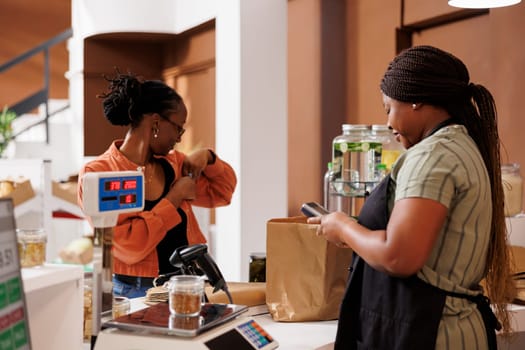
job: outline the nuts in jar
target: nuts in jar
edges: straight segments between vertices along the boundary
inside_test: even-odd
[[[115,319],[125,315],[129,313],[130,311],[130,301],[127,297],[115,296],[113,300],[112,309],[112,315],[113,319]]]
[[[21,267],[30,267],[42,265],[45,261],[46,255],[46,246],[47,238],[44,229],[17,229],[17,238],[19,258]]]
[[[197,314],[200,312],[201,304],[201,296],[195,293],[175,292],[170,294],[170,303],[173,309],[175,314],[190,315]]]
[[[201,308],[202,298],[204,291],[204,280],[202,276],[186,275],[172,276],[168,282],[169,298],[169,307],[171,315],[195,316],[200,314]]]

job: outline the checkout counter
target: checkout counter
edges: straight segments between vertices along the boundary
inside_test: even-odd
[[[326,350],[333,349],[333,344],[337,327],[337,321],[301,322],[279,322],[273,321],[272,317],[267,313],[252,315],[252,310],[249,308],[247,312],[238,316],[238,320],[231,323],[237,323],[252,319],[256,321],[270,336],[278,342],[278,349],[293,350]],[[150,306],[144,304],[145,298],[136,298],[131,300],[131,308],[130,312],[134,312]],[[84,350],[89,350],[89,344],[85,343]],[[220,332],[220,325],[217,332]],[[120,334],[125,334],[123,330]],[[225,326],[230,328],[230,325]]]
[[[83,280],[79,275],[83,272],[78,268],[57,267],[47,264],[39,271],[21,269],[27,301],[29,320],[34,350],[67,348],[72,350],[81,349],[88,350],[92,346],[88,343],[82,343],[81,327],[82,317],[81,311],[82,305],[80,292]],[[332,349],[337,327],[337,321],[303,322],[275,322],[268,313],[259,314],[251,313],[249,308],[232,304],[234,317],[229,317],[214,327],[185,338],[188,346],[191,342],[204,344],[213,337],[222,337],[222,331],[240,328],[246,329],[246,324],[254,324],[257,332],[268,335],[267,339],[272,346],[246,347],[242,349],[272,349],[277,348],[287,350],[327,350]],[[98,335],[95,350],[116,349],[115,344],[121,345],[123,349],[147,349],[148,345],[140,347],[138,343],[151,345],[155,340],[163,344],[180,342],[184,334],[178,336],[165,331],[160,335],[153,332],[130,332],[126,328],[113,327],[112,321],[102,327]],[[509,340],[498,337],[499,349],[525,349],[525,306],[511,305],[516,335]],[[525,218],[509,219],[512,245],[525,246]],[[146,305],[144,298],[131,299],[131,315],[152,306]],[[60,292],[67,288],[68,294],[58,293],[53,285],[40,286],[45,281],[53,280],[53,276],[57,276],[57,286],[61,284]],[[65,327],[56,327],[56,322],[66,310],[69,316],[67,324],[61,323]],[[46,308],[43,312],[42,305],[54,305],[55,311]],[[135,345],[123,346],[125,338],[133,345],[133,339],[137,341]],[[203,346],[183,347],[186,349],[207,349]],[[70,345],[63,344],[64,337],[72,339]],[[224,345],[215,349],[232,348]],[[56,343],[46,345],[50,340]],[[163,348],[172,348],[171,344]],[[241,330],[242,336],[245,330]],[[48,321],[53,318],[53,322]]]
[[[78,349],[90,350],[90,344],[82,341],[82,270],[75,267],[47,264],[37,269],[22,269],[32,340],[34,350]],[[251,316],[279,343],[278,349],[289,350],[332,350],[337,327],[337,321],[304,322],[275,322],[268,313]],[[510,343],[498,336],[499,349],[512,350],[525,349],[525,306],[517,305],[512,305],[514,327],[517,333]],[[147,307],[143,298],[131,299],[131,311],[136,311]],[[61,315],[49,323],[49,314]],[[63,307],[66,303],[69,307]],[[243,315],[239,317],[249,317]]]
[[[289,350],[332,350],[337,328],[337,321],[299,322],[277,322],[272,319],[271,315],[267,313],[250,316],[250,310],[248,310],[247,315],[242,315],[238,318],[252,318],[272,337],[279,343],[278,349]],[[520,350],[525,349],[525,306],[517,305],[512,305],[511,308],[514,316],[513,320],[516,333],[511,339],[506,339],[498,336],[498,348],[504,350]],[[144,303],[144,298],[131,299],[131,313],[149,306]],[[89,350],[89,344],[85,344],[84,350]]]
[[[316,350],[326,350],[333,349],[333,344],[337,328],[337,321],[301,322],[278,322],[274,321],[269,313],[256,314],[252,314],[250,308],[248,312],[240,314],[233,323],[238,322],[243,319],[252,319],[256,322],[274,339],[278,342],[278,349],[293,350],[303,350],[307,349]],[[525,306],[514,304],[510,306],[513,317],[513,321],[515,333],[513,337],[509,339],[498,336],[498,343],[499,349],[512,350],[525,349]],[[511,234],[511,244],[513,245],[525,247],[525,217],[521,218],[513,218],[508,220],[509,230]],[[131,299],[131,312],[143,309],[148,306],[144,303],[144,298]],[[85,349],[89,349],[89,345]]]

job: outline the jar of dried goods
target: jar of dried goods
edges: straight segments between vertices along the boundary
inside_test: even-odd
[[[46,247],[47,237],[44,229],[39,228],[37,229],[17,229],[17,237],[19,258],[21,267],[30,267],[43,265],[46,257]]]

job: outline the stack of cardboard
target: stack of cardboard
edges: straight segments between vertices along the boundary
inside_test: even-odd
[[[266,282],[227,282],[228,289],[234,304],[245,305],[249,307],[247,315],[252,316],[269,313],[266,303]],[[205,290],[206,295],[211,303],[222,303],[226,304],[230,302],[226,293],[221,290],[213,293],[213,287],[207,286]]]
[[[60,198],[71,203],[75,205],[77,204],[77,181],[69,181],[64,182],[60,182],[52,181],[52,192],[53,196]]]
[[[262,282],[228,282],[227,285],[234,303],[237,304],[249,306],[253,306],[266,304],[266,283]],[[228,303],[229,299],[225,292],[221,291],[213,292],[214,288],[206,285],[205,292],[211,303]]]
[[[0,198],[12,198],[13,205],[16,206],[34,197],[35,193],[31,184],[30,180],[24,177],[13,178],[9,177],[11,178],[0,179]]]

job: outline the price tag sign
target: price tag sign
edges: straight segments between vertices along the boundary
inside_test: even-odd
[[[30,350],[31,348],[29,333],[28,320],[19,262],[14,214],[12,200],[10,199],[0,199],[0,349],[19,350]]]

